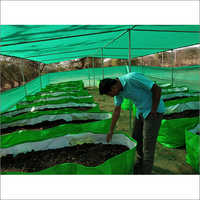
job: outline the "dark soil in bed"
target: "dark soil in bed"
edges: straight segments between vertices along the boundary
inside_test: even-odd
[[[99,165],[103,163],[110,158],[130,149],[123,145],[114,144],[116,145],[110,144],[89,144],[85,143],[85,144],[68,147],[57,149],[38,151],[34,151],[26,153],[21,153],[14,157],[12,155],[8,155],[1,158],[1,172],[10,171],[36,172],[59,164],[66,163],[75,163],[90,167],[94,167]]]
[[[69,108],[82,111],[86,111],[92,108],[90,107],[63,107],[65,108],[61,107],[63,108],[46,108],[38,110],[35,111],[47,111],[56,110],[60,110],[64,109]],[[23,112],[18,114],[12,115],[12,117],[16,116],[30,112],[31,111],[26,111],[28,112]],[[11,113],[12,111],[11,112],[7,112],[3,114],[2,115],[2,116],[7,113]]]
[[[163,98],[163,100],[164,102],[174,100],[185,98],[188,98],[188,96],[183,96],[179,97],[173,97],[166,99]]]
[[[73,124],[71,123],[80,124],[85,123],[99,121],[97,120],[78,120],[68,121],[68,122],[62,119],[60,120],[50,121],[46,121],[32,125],[18,126],[10,127],[2,129],[1,130],[1,135],[10,133],[15,131],[24,130],[41,130],[50,128],[58,126],[64,124],[69,124],[67,123]]]
[[[167,120],[172,119],[185,118],[198,117],[200,113],[200,111],[198,110],[188,110],[184,111],[180,113],[174,113],[166,115],[166,113],[163,117],[163,119],[169,119]]]

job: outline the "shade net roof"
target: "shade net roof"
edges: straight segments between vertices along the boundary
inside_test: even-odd
[[[130,29],[131,47],[131,58],[139,57],[173,49],[199,44],[200,42],[200,25],[0,25],[0,54],[3,55],[18,57],[49,64],[78,58],[89,57],[99,57],[110,58],[129,59],[129,31]]]

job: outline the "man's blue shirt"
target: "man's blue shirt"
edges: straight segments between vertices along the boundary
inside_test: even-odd
[[[119,107],[122,103],[124,98],[130,99],[135,105],[137,109],[136,117],[137,116],[142,113],[143,117],[146,118],[151,111],[152,105],[152,94],[151,90],[153,85],[154,85],[154,82],[147,78],[142,75],[144,74],[134,72],[133,73],[129,73],[120,77],[119,78],[120,81],[123,87],[123,91],[121,91],[118,95],[114,97],[114,104]],[[166,112],[165,111],[165,107],[164,103],[162,99],[160,99],[160,102],[157,109],[157,112],[162,113]]]

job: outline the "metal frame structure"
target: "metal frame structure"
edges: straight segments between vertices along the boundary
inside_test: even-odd
[[[175,51],[171,50],[171,80],[172,88],[174,85],[174,52]]]
[[[38,68],[40,81],[40,89],[42,89],[42,82],[40,70],[40,63],[38,63]]]
[[[143,31],[170,32],[175,32],[192,33],[196,33],[196,31],[182,31],[162,30],[155,30],[137,29],[133,29],[137,26],[133,26],[128,29],[127,30],[123,29],[112,31],[107,31],[96,33],[87,34],[72,36],[62,37],[47,39],[34,41],[24,42],[20,42],[13,44],[1,45],[4,46],[8,46],[21,44],[38,42],[45,41],[56,40],[60,39],[76,37],[92,35],[105,33],[112,32],[118,32],[124,30],[124,32],[119,35],[115,38],[106,44],[105,46],[98,49],[97,50],[97,51],[101,49],[101,61],[102,75],[103,80],[104,78],[104,69],[103,54],[103,50],[113,42],[115,41],[125,34],[128,33],[129,37],[128,42],[128,52],[129,50],[128,57],[128,62],[129,72],[131,72],[131,60],[133,56],[131,54],[131,46],[132,42],[131,37],[131,32],[132,30],[134,34],[134,31]],[[173,81],[174,77],[174,69],[173,65],[174,63],[173,50],[171,50],[172,54],[172,69],[171,77],[172,87],[174,83]],[[129,120],[130,122],[129,127],[130,132],[132,128],[132,108],[130,105],[129,112]],[[94,87],[95,85],[95,76],[94,61],[94,57],[92,57],[92,62],[94,74]],[[42,83],[40,71],[40,64],[39,66],[40,86],[41,90],[42,88]],[[90,85],[90,68],[88,65],[88,71],[89,87]],[[20,69],[22,74],[23,80],[24,81],[25,81],[24,74],[21,68]],[[25,84],[24,83],[25,94],[27,97],[27,92]],[[29,59],[36,56],[30,56],[24,59]],[[163,65],[163,51],[162,53],[162,67]],[[163,48],[163,50],[169,50],[169,48]],[[83,51],[85,50],[76,50],[78,52]],[[44,57],[45,56],[49,54],[44,54]],[[145,48],[139,48],[141,49],[145,49]],[[61,52],[63,53],[68,53],[66,52]],[[58,53],[55,54],[60,54],[60,52]],[[147,48],[146,49],[150,49],[151,48]],[[42,56],[43,56],[43,55],[39,55]],[[48,77],[49,79],[49,74]]]
[[[22,69],[22,67],[23,66],[24,69],[24,61],[23,63],[22,61],[22,66],[19,67],[20,69],[20,70],[24,84],[24,86],[23,84],[24,88],[25,96],[29,95],[27,93],[26,83],[24,73]]]

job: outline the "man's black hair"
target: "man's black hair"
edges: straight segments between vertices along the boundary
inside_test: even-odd
[[[106,78],[102,80],[101,79],[99,86],[99,92],[101,95],[106,94],[111,91],[111,87],[117,83],[117,80],[116,79]]]

